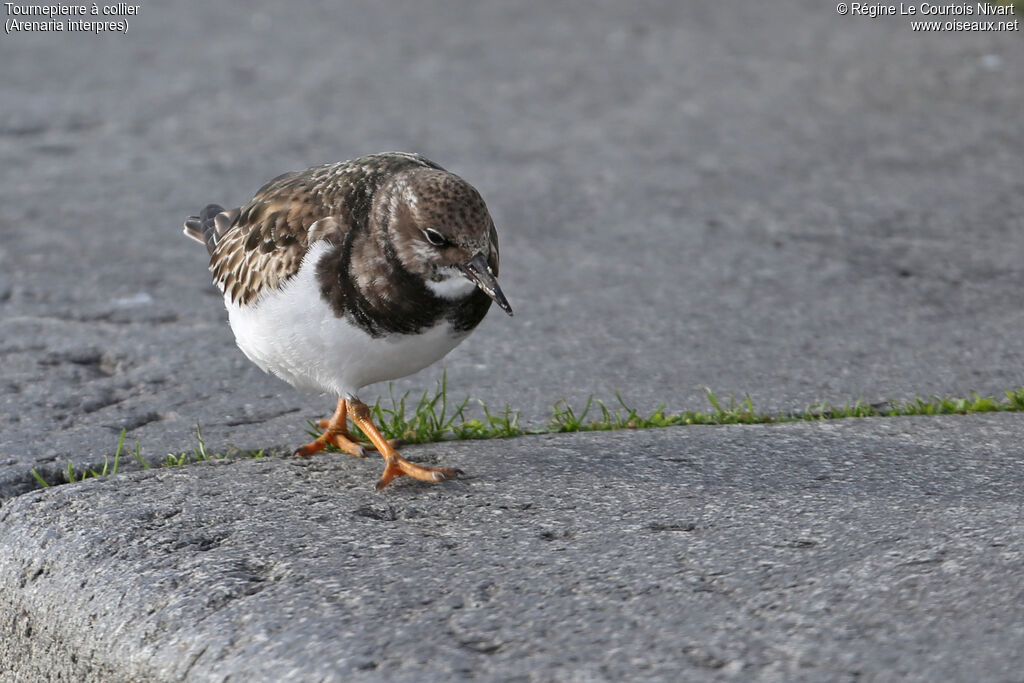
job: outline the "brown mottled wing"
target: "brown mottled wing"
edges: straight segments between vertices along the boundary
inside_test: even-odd
[[[231,224],[218,238],[210,262],[214,283],[237,304],[250,304],[265,290],[276,288],[297,272],[309,245],[321,239],[340,244],[348,230],[366,227],[374,194],[381,184],[394,173],[411,166],[440,167],[417,154],[382,153],[335,164],[330,164],[280,176],[266,184],[246,206],[216,215],[217,232],[221,233],[222,223]]]
[[[343,237],[346,227],[332,215],[339,208],[332,205],[334,197],[326,189],[329,174],[324,166],[316,169],[282,175],[266,184],[247,205],[233,211],[219,214],[217,219],[231,220],[231,225],[219,239],[211,257],[210,267],[215,284],[237,304],[250,304],[267,288],[275,289],[298,271],[309,244],[321,239],[338,241]]]

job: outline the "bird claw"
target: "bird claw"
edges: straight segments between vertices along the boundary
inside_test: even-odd
[[[376,486],[377,490],[383,489],[394,479],[401,476],[408,476],[422,481],[437,482],[456,478],[464,473],[457,468],[429,467],[413,463],[398,456],[387,457],[385,470]]]
[[[430,467],[410,462],[401,457],[395,450],[404,443],[398,439],[385,439],[370,418],[370,410],[366,405],[355,399],[340,398],[335,414],[330,419],[318,421],[317,426],[324,431],[316,440],[297,449],[292,455],[307,456],[322,450],[330,443],[341,450],[357,457],[365,457],[367,448],[374,448],[385,458],[385,469],[376,485],[379,491],[397,477],[408,476],[422,481],[437,482],[458,477],[464,473],[456,468]],[[350,416],[352,421],[369,439],[371,443],[365,446],[353,440],[347,429],[347,420]]]

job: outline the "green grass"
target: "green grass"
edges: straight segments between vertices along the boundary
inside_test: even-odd
[[[126,430],[122,429],[113,459],[112,466],[109,458],[105,456],[103,467],[99,470],[92,468],[86,468],[79,472],[74,467],[72,463],[68,461],[66,469],[61,472],[67,481],[59,483],[72,483],[84,480],[88,478],[96,478],[116,474],[120,465],[120,458],[123,450]],[[52,485],[38,473],[36,469],[32,469],[31,473],[37,482],[45,489]],[[135,456],[141,463],[145,464],[141,457],[139,444],[137,442],[135,450]]]
[[[444,373],[433,394],[425,390],[413,405],[408,392],[396,398],[393,389],[393,385],[389,385],[388,400],[391,406],[384,406],[379,399],[370,409],[373,422],[387,439],[396,439],[406,444],[435,442],[446,440],[467,440],[515,437],[532,432],[521,427],[519,423],[519,413],[507,405],[501,413],[492,413],[483,402],[478,401],[481,416],[473,417],[468,416],[470,400],[468,396],[458,403],[449,404],[446,377]],[[352,424],[352,434],[357,440],[368,441],[365,434],[356,426]],[[313,439],[321,435],[311,421],[309,434]],[[328,445],[328,450],[337,451],[336,447]]]
[[[591,396],[579,409],[560,399],[554,406],[546,428],[526,429],[519,424],[520,413],[507,405],[500,412],[493,412],[481,402],[471,408],[469,397],[454,403],[449,401],[446,378],[443,374],[434,392],[425,391],[413,402],[408,391],[397,398],[389,385],[388,406],[378,400],[371,408],[372,419],[385,437],[408,443],[427,443],[440,441],[506,438],[524,435],[631,429],[645,429],[692,425],[724,425],[782,423],[842,419],[940,415],[1024,411],[1024,387],[1005,391],[1005,400],[973,393],[963,398],[944,397],[918,398],[909,401],[869,404],[859,401],[841,406],[820,403],[798,412],[770,414],[757,411],[749,395],[738,401],[732,394],[724,401],[708,388],[704,388],[709,410],[666,413],[664,403],[648,415],[629,405],[618,392],[612,405]],[[75,469],[71,462],[61,474],[64,481],[48,481],[34,469],[30,472],[42,487],[117,474],[123,452],[126,432],[122,430],[113,458],[105,457],[102,468]],[[234,448],[226,453],[211,453],[207,448],[198,424],[196,430],[197,446],[190,452],[167,455],[162,463],[163,467],[178,467],[197,462],[240,456],[254,458],[264,457],[265,453]],[[141,455],[140,444],[135,443],[134,458],[145,470],[152,467]],[[365,436],[353,425],[353,435],[365,441]],[[311,437],[320,436],[311,423]]]
[[[87,468],[76,469],[72,463],[68,462],[66,468],[60,471],[63,481],[48,481],[35,469],[31,469],[31,474],[40,486],[44,488],[59,484],[80,482],[90,478],[97,478],[117,474],[124,447],[126,430],[122,429],[113,459],[105,456],[103,467],[99,469]],[[211,454],[207,449],[199,424],[196,428],[197,445],[192,451],[178,454],[168,454],[160,465],[164,467],[179,467],[196,462],[231,458],[236,452],[246,457],[259,458],[265,455],[264,450],[252,451],[234,448],[231,452]],[[143,469],[151,469],[152,465],[141,456],[141,444],[136,442],[133,452],[134,458]]]
[[[759,424],[858,418],[1024,411],[1024,388],[1005,391],[1006,401],[972,392],[968,398],[932,397],[928,399],[917,398],[906,402],[888,402],[881,404],[868,404],[861,401],[841,406],[833,406],[826,403],[816,404],[798,412],[773,414],[758,412],[749,396],[738,402],[732,394],[725,403],[710,389],[705,388],[705,396],[712,410],[704,412],[688,411],[672,414],[665,414],[664,404],[648,415],[642,415],[616,394],[618,406],[610,410],[602,401],[590,398],[578,414],[564,400],[557,403],[547,431],[556,432],[596,431],[620,429],[641,429],[689,425]],[[601,413],[587,422],[587,414],[595,412]]]
[[[418,443],[453,440],[503,438],[533,434],[656,428],[691,425],[758,424],[857,418],[1024,411],[1024,388],[1005,391],[1006,401],[973,393],[967,398],[917,398],[910,401],[869,404],[861,401],[841,406],[820,403],[797,412],[772,414],[757,411],[749,395],[738,401],[733,394],[723,401],[709,388],[704,389],[710,410],[667,413],[663,404],[647,415],[628,404],[618,392],[612,405],[591,396],[579,409],[562,399],[555,403],[546,428],[526,429],[519,424],[519,412],[507,405],[501,412],[493,413],[480,401],[481,417],[467,417],[469,400],[465,399],[449,410],[446,381],[443,377],[433,395],[425,391],[413,405],[409,400],[409,392],[397,398],[389,391],[389,406],[378,401],[371,409],[374,420],[386,438]]]

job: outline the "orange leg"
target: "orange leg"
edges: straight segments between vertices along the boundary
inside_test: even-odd
[[[320,419],[316,424],[317,428],[323,430],[327,430],[333,418]],[[391,447],[397,450],[402,447],[405,443],[402,439],[388,439],[387,442]],[[375,449],[372,443],[370,444],[360,443],[365,448],[370,448]],[[341,432],[350,439],[354,441],[351,435],[347,433],[347,429]]]
[[[363,403],[355,399],[350,399],[349,406],[353,422],[362,430],[385,459],[386,467],[375,488],[380,489],[386,486],[396,477],[406,475],[424,481],[434,482],[456,477],[462,472],[452,468],[434,468],[412,463],[401,457],[387,440],[385,440],[370,418],[369,408]]]
[[[308,456],[323,450],[330,443],[345,452],[357,457],[365,457],[365,448],[353,440],[347,430],[347,404],[345,398],[339,398],[336,410],[333,416],[326,420],[322,420],[318,423],[318,427],[325,430],[322,435],[312,442],[304,445],[295,450],[293,456]]]

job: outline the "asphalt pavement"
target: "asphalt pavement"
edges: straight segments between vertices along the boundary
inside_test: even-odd
[[[116,477],[41,490],[32,470],[54,479],[66,465],[102,467],[122,433],[149,464],[195,447],[198,424],[210,449],[289,450],[305,438],[306,421],[328,413],[334,398],[301,394],[257,370],[236,349],[201,248],[180,235],[183,218],[210,202],[239,205],[267,180],[285,171],[391,149],[422,153],[474,183],[487,201],[502,238],[501,282],[517,316],[493,315],[442,363],[394,384],[396,392],[431,390],[446,371],[450,394],[520,411],[527,427],[545,426],[555,400],[622,397],[640,409],[705,410],[704,388],[751,399],[762,412],[939,395],[995,394],[1024,385],[1024,288],[1023,45],[1020,29],[914,31],[912,17],[844,15],[821,3],[519,2],[432,0],[402,7],[366,2],[143,4],[119,33],[6,32],[0,43],[0,438],[0,680],[414,680],[418,676],[493,680],[754,679],[1016,680],[1023,666],[1020,416],[1009,414],[539,436],[412,447],[412,456],[467,470],[467,480],[373,492],[381,463],[330,455],[301,462],[279,457],[144,470],[130,457]],[[388,389],[377,385],[360,397],[371,402]]]
[[[22,495],[0,509],[5,551],[0,557],[0,658],[16,670],[15,680],[285,680],[308,681],[389,680],[1013,680],[1024,668],[1021,488],[1024,484],[1023,414],[649,430],[543,436],[410,448],[410,456],[462,468],[470,476],[435,486],[403,481],[378,494],[370,484],[381,464],[344,455],[217,462],[110,477]]]

